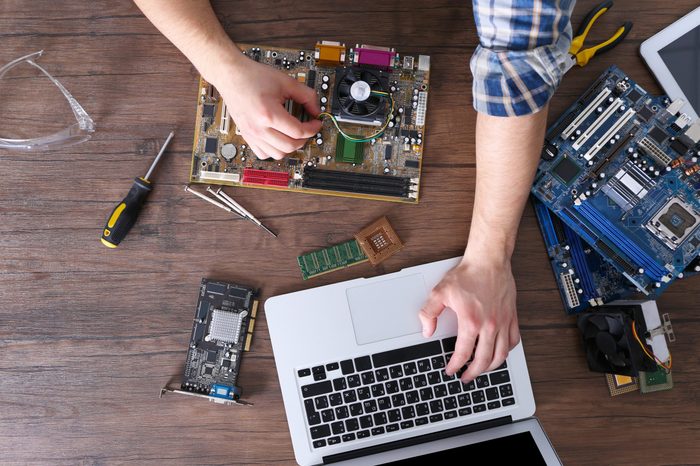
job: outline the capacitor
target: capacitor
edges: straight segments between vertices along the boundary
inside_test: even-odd
[[[574,279],[574,283],[578,284],[579,282],[580,284],[580,280],[581,279],[578,278]]]
[[[404,108],[402,107],[401,107],[398,109],[398,113],[401,114],[405,113],[404,112]]]
[[[416,141],[417,146],[418,145],[421,145],[422,143],[422,139],[418,138]]]
[[[694,156],[692,157],[691,158],[691,162],[693,163],[697,163],[698,161],[698,157]]]
[[[680,279],[684,278],[684,274],[682,272],[678,274],[677,277],[678,278]]]
[[[415,102],[419,101],[418,100],[418,96],[413,96],[412,100]]]
[[[579,288],[577,291],[578,294],[583,294],[583,290]]]
[[[635,152],[632,154],[632,158],[634,159],[638,159],[639,155],[637,152]]]
[[[565,262],[563,262],[562,264],[561,262],[561,267],[563,268],[567,268],[568,266],[569,265]]]
[[[591,185],[592,190],[593,189],[596,189],[597,187],[597,183],[593,182]]]
[[[323,139],[321,138],[317,138],[316,140],[316,144],[320,146],[321,145],[323,144]]]
[[[589,160],[587,163],[588,166],[593,166],[594,164],[592,160]]]
[[[410,138],[410,142],[411,144],[415,144],[416,141],[415,138]]]
[[[404,144],[408,144],[410,140],[409,137],[404,137]]]
[[[321,88],[323,91],[327,91],[329,89],[329,85],[327,83],[323,83],[321,86]]]
[[[330,79],[328,75],[323,75],[322,77],[322,81],[323,83],[327,83],[331,80]]]
[[[607,103],[611,103],[615,100],[614,99],[613,97],[609,97],[607,101],[609,102]]]
[[[638,274],[644,274],[645,270],[643,268],[639,268],[638,270]]]
[[[654,176],[659,176],[660,174],[661,173],[657,170],[654,171]]]
[[[386,174],[390,173],[390,169],[389,167],[385,167],[383,171]]]
[[[418,103],[417,102],[413,102],[412,104],[412,108],[416,109],[418,105]]]
[[[581,130],[579,129],[578,128],[575,132],[576,135],[581,135]]]
[[[419,92],[418,89],[414,89],[413,92],[414,95],[417,96]]]
[[[600,179],[604,179],[606,175],[605,174],[604,172],[603,172],[599,174],[599,177]]]
[[[631,154],[635,151],[634,150],[632,147],[629,147],[627,150],[628,153]]]
[[[327,104],[328,100],[329,99],[325,96],[322,96],[320,100],[321,104],[323,104],[323,105]]]
[[[657,288],[660,288],[661,287],[661,283],[660,282],[656,282],[654,286]]]
[[[665,169],[665,171],[669,172],[671,171],[671,167],[669,166],[668,165]]]
[[[395,125],[394,120],[390,120],[388,124],[389,129],[390,128],[393,128]]]
[[[326,110],[326,106],[321,106],[320,108],[321,112],[325,112]]]
[[[394,91],[395,93],[397,89],[396,87],[392,85],[390,88],[390,90],[393,94]]]
[[[601,113],[603,112],[603,108],[602,107],[598,107],[596,110],[597,113]]]

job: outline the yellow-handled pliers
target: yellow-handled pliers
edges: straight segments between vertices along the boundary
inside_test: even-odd
[[[613,6],[613,1],[609,0],[601,3],[592,9],[583,20],[575,36],[572,40],[569,51],[570,56],[566,67],[565,72],[577,65],[582,67],[586,65],[590,59],[597,55],[607,52],[619,44],[629,32],[634,24],[630,21],[627,21],[621,26],[617,30],[612,37],[601,43],[591,47],[581,50],[588,34],[595,21]]]

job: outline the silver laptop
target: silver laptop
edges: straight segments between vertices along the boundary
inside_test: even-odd
[[[515,346],[502,366],[464,385],[455,376],[447,377],[443,369],[454,348],[457,325],[454,313],[447,311],[441,315],[435,335],[427,340],[422,335],[418,314],[430,291],[460,259],[456,258],[404,269],[396,273],[367,279],[363,278],[270,298],[264,305],[296,460],[301,466],[334,463],[345,465],[408,464],[446,458],[455,453],[473,458],[491,457],[497,465],[501,455],[511,455],[515,451],[524,464],[561,464],[539,422],[534,418],[535,404],[522,346]]]

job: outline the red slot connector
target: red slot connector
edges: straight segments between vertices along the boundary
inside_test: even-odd
[[[252,184],[272,186],[283,187],[288,187],[289,179],[289,173],[285,172],[276,172],[268,170],[262,170],[246,168],[243,172],[243,177],[242,182],[248,184]]]

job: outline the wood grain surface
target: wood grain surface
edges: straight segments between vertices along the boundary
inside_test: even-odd
[[[158,400],[159,389],[182,371],[200,278],[211,277],[260,287],[262,298],[347,279],[395,271],[408,266],[459,255],[465,246],[475,180],[474,125],[468,60],[477,42],[470,1],[305,1],[275,0],[215,1],[216,12],[234,40],[309,48],[320,38],[396,46],[399,51],[431,54],[432,68],[422,198],[419,206],[246,189],[235,190],[234,196],[280,235],[277,240],[183,192],[190,163],[198,73],[129,1],[3,0],[0,4],[0,63],[43,48],[41,63],[63,83],[94,118],[98,129],[91,141],[69,149],[29,154],[0,151],[0,464],[294,464],[293,456],[264,314],[257,324],[252,350],[243,361],[241,385],[254,408],[226,407],[175,395]],[[564,314],[532,210],[528,207],[523,220],[514,261],[521,329],[541,421],[566,465],[630,464],[643,465],[700,463],[700,316],[700,278],[679,281],[660,299],[660,309],[671,314],[677,337],[673,349],[675,389],[667,392],[610,397],[603,376],[587,370],[574,320]],[[660,91],[638,54],[640,42],[698,5],[695,0],[668,2],[619,0],[592,30],[591,40],[607,38],[626,18],[634,21],[634,28],[620,47],[569,73],[550,105],[552,120],[610,64],[617,63],[649,91]],[[381,215],[387,215],[407,247],[376,270],[366,263],[304,283],[295,262],[298,254],[348,239],[354,232]],[[170,128],[178,129],[170,150],[154,177],[156,187],[136,227],[118,250],[107,250],[98,240],[109,211],[147,167]],[[13,118],[26,128],[47,126],[52,115],[41,92],[10,92],[4,83],[0,100],[2,128]],[[574,25],[596,1],[585,0],[577,6]]]

